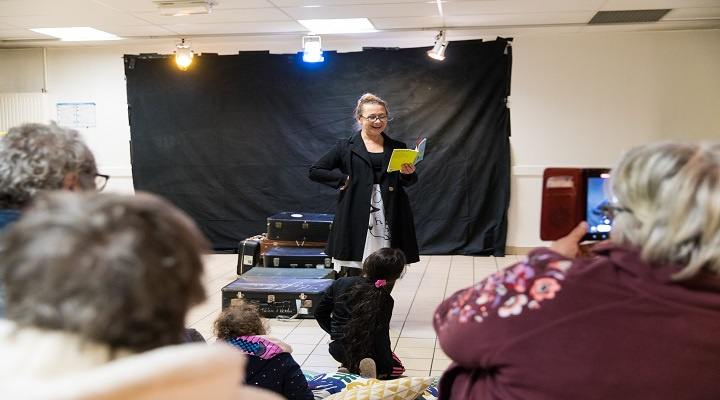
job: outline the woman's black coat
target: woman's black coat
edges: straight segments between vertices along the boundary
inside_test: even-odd
[[[346,177],[350,176],[349,186],[340,192],[334,219],[326,249],[328,255],[341,260],[362,262],[365,241],[368,229],[371,196],[374,177],[370,156],[359,132],[349,138],[339,139],[333,147],[310,167],[309,178],[314,181],[338,189],[345,183]],[[404,188],[417,182],[418,174],[404,175],[399,172],[386,172],[393,149],[406,147],[405,143],[390,138],[383,131],[384,143],[384,155],[380,185],[385,211],[385,216],[390,226],[391,246],[400,249],[405,253],[408,263],[419,262],[419,255],[412,212],[408,198]]]

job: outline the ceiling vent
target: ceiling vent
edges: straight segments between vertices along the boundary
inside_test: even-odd
[[[601,11],[595,14],[593,18],[590,20],[589,24],[612,24],[631,23],[652,22],[656,22],[663,18],[672,9],[652,9],[648,10],[636,10],[614,11]]]

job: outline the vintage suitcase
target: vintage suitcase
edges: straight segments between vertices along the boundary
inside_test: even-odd
[[[262,255],[270,249],[276,247],[315,247],[324,248],[327,242],[317,242],[299,241],[295,241],[275,240],[267,238],[263,238],[260,242],[260,254]]]
[[[269,318],[279,317],[284,318],[314,318],[314,311],[323,293],[335,281],[331,279],[309,279],[266,277],[241,277],[221,289],[222,297],[222,309],[227,308],[235,301],[243,300],[257,304],[263,316]]]
[[[331,258],[325,253],[323,248],[311,247],[273,247],[262,255],[263,263],[263,267],[307,268],[332,268]]]
[[[275,240],[301,241],[314,242],[327,242],[334,215],[335,214],[306,213],[292,212],[283,212],[267,218],[267,238]]]
[[[311,279],[336,279],[336,273],[334,269],[326,268],[319,269],[317,268],[293,268],[271,267],[262,267],[256,266],[243,274],[242,277],[263,277],[286,278]]]
[[[261,254],[261,240],[266,237],[263,235],[257,235],[238,242],[238,252],[237,275],[241,275],[252,268],[261,264],[262,263]]]

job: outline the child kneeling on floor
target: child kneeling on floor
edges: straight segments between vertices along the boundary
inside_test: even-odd
[[[266,321],[262,318],[257,305],[242,301],[223,310],[214,322],[214,333],[217,337],[217,342],[227,342],[248,355],[247,360],[245,378],[247,385],[255,385],[278,393],[291,400],[297,399],[312,400],[314,396],[298,364],[291,355],[292,349],[290,345],[274,337],[266,336],[269,330]]]
[[[394,379],[406,372],[401,362],[393,352],[389,335],[390,322],[395,301],[387,290],[387,285],[393,283],[405,273],[406,259],[404,254],[400,249],[381,248],[368,256],[363,263],[362,276],[339,278],[326,290],[315,310],[314,316],[321,328],[330,334],[329,352],[335,360],[341,363],[341,369],[366,377],[382,379]]]

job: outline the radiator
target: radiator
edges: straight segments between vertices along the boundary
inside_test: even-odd
[[[26,123],[43,123],[47,124],[51,119],[49,101],[49,95],[46,93],[0,93],[0,132],[5,132],[11,128]]]

